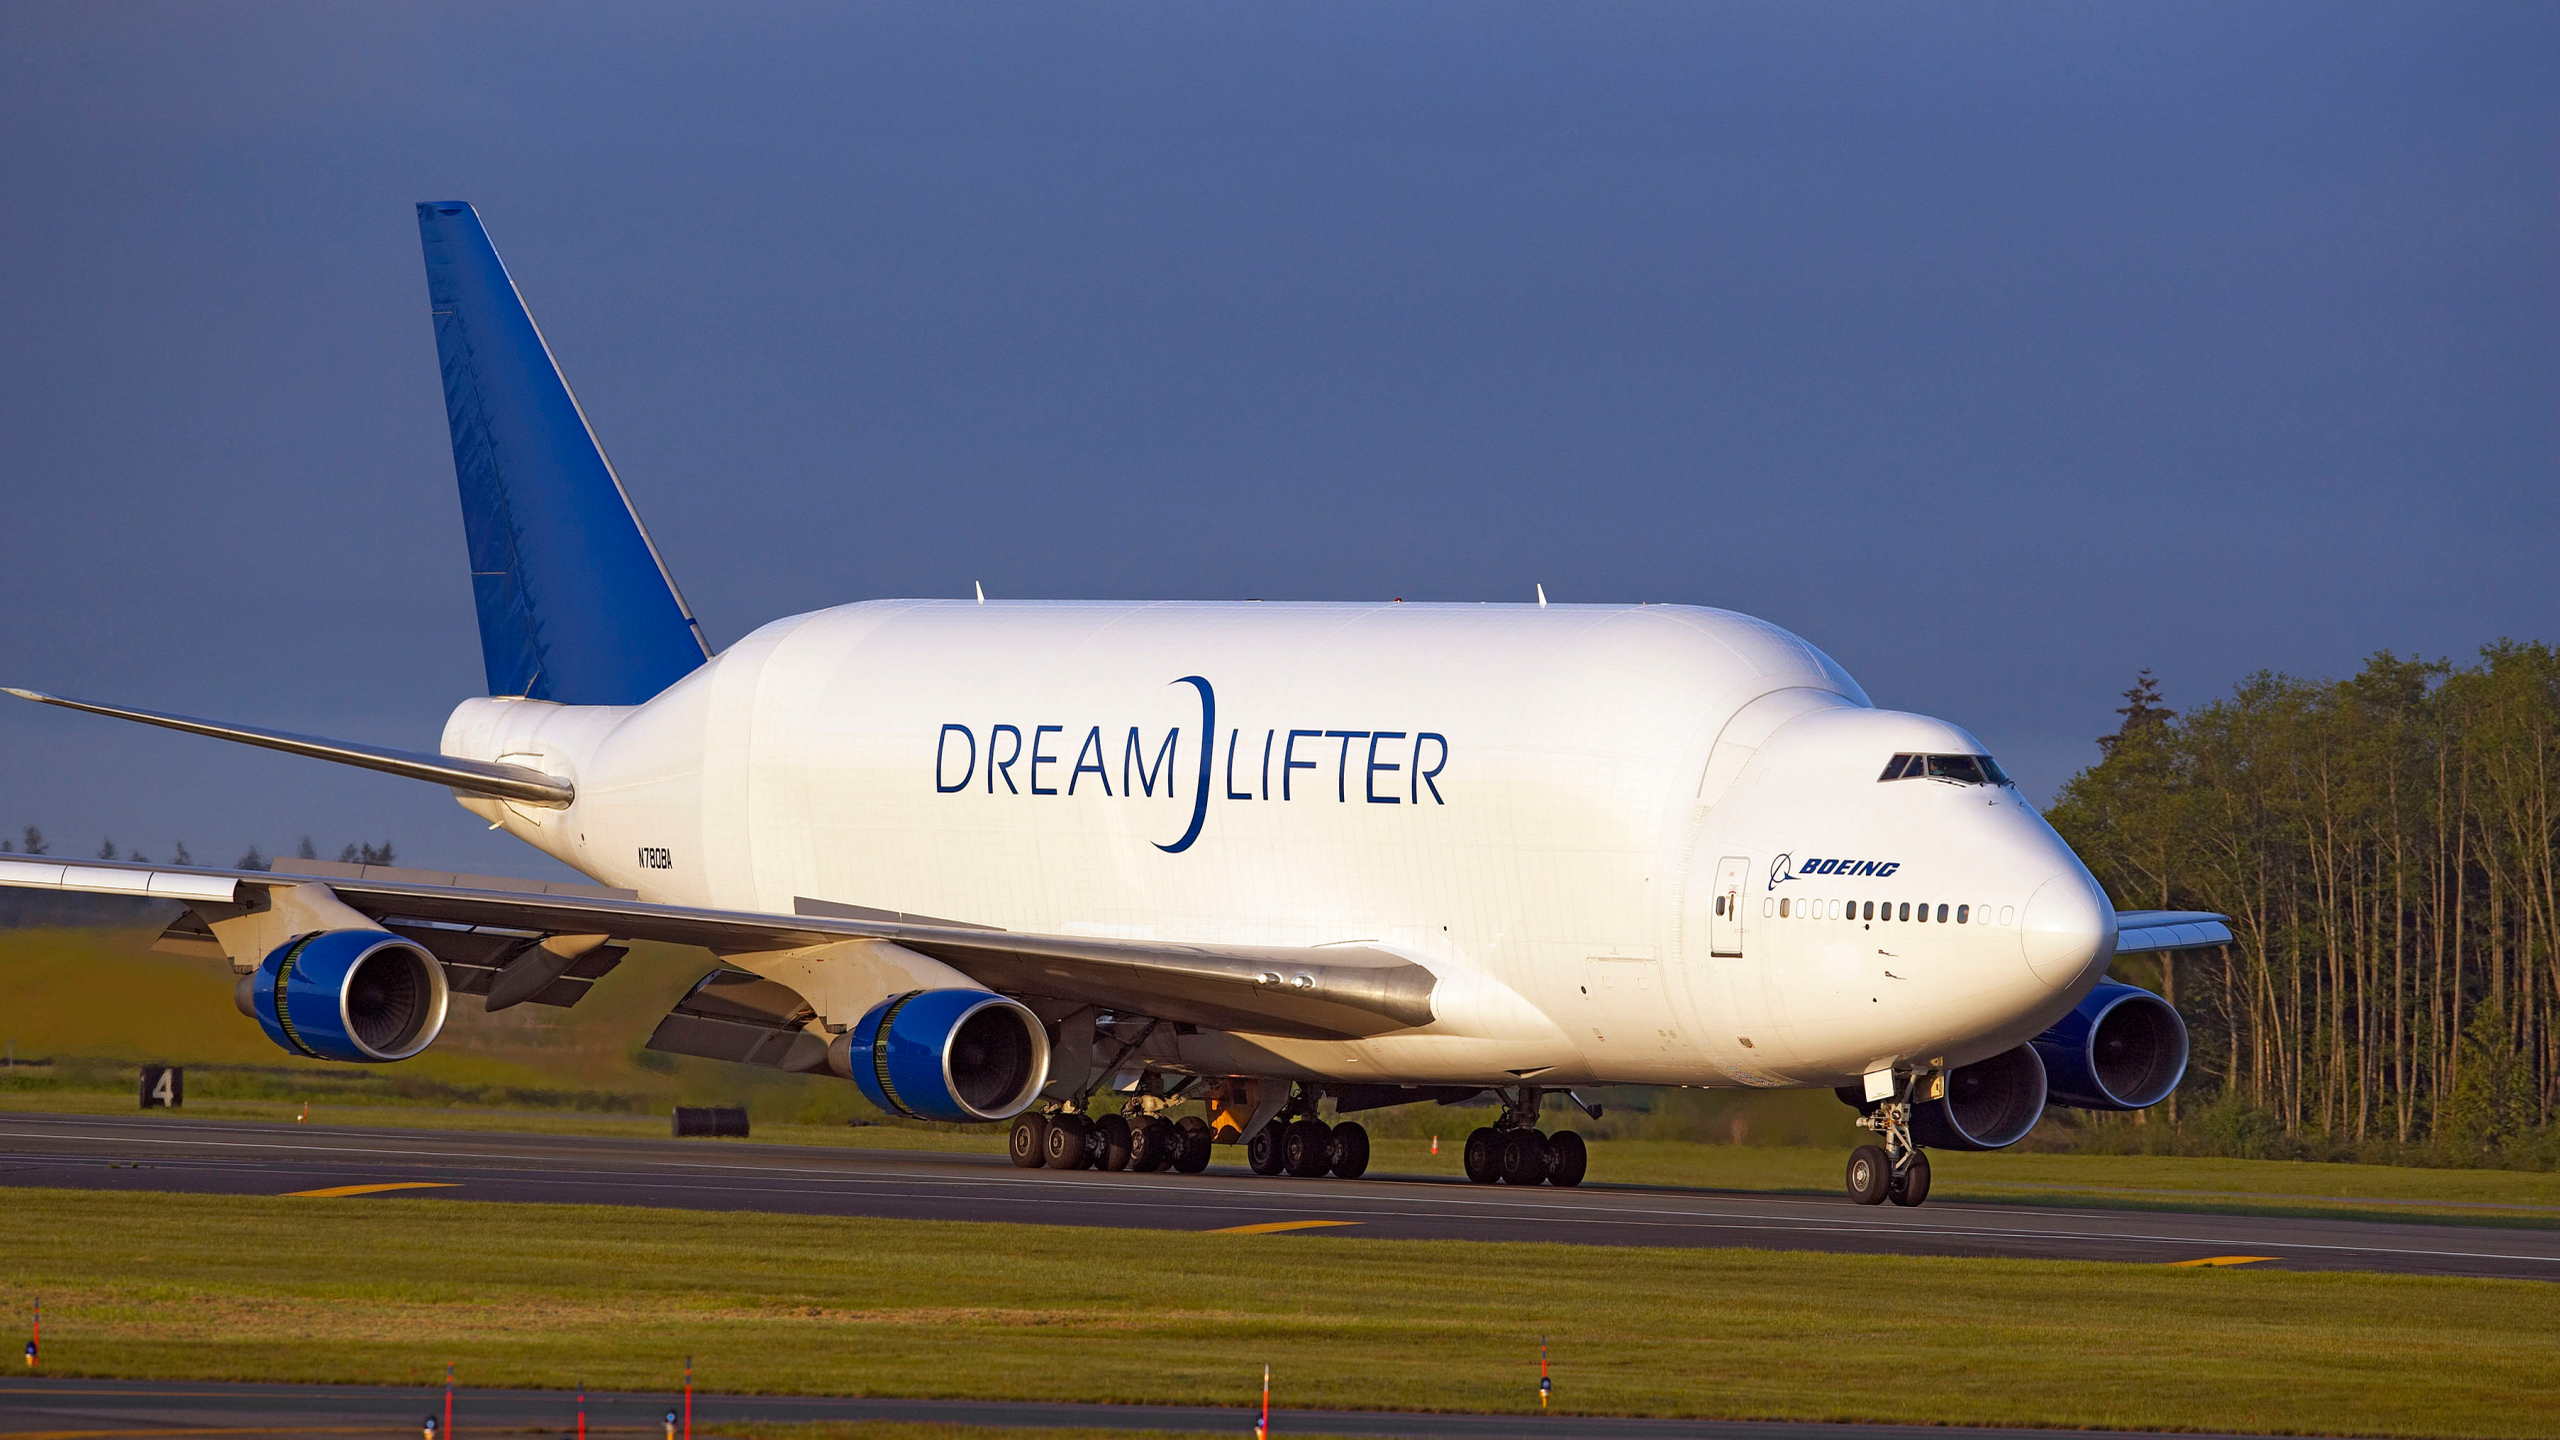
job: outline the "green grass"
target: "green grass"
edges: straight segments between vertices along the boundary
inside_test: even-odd
[[[48,1369],[65,1375],[411,1383],[452,1361],[470,1385],[663,1387],[687,1354],[709,1389],[1118,1402],[1244,1404],[1268,1360],[1281,1406],[1529,1411],[1540,1336],[1553,1346],[1560,1408],[1591,1413],[2409,1435],[2518,1436],[2560,1434],[2560,1286],[2527,1282],[2062,1263],[1203,1234],[392,1199],[309,1200],[21,1189],[0,1211],[0,1313],[45,1301]]]

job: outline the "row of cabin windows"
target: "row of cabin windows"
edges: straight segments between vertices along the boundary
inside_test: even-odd
[[[1992,758],[1986,755],[1928,755],[1907,753],[1893,755],[1879,778],[1879,783],[1903,779],[1930,778],[1964,784],[2006,786],[2013,783]]]
[[[1992,923],[1991,907],[1960,904],[1857,901],[1833,901],[1789,898],[1775,901],[1774,910],[1776,918],[1815,918],[1953,924]],[[2004,910],[2001,923],[2008,923],[2011,914]],[[1770,911],[1764,900],[1764,915]]]

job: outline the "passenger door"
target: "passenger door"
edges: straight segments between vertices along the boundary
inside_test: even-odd
[[[1718,957],[1740,957],[1743,953],[1743,927],[1741,909],[1747,887],[1749,864],[1747,857],[1728,857],[1719,860],[1711,910],[1710,928],[1711,954]]]

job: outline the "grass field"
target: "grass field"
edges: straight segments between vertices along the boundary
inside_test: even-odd
[[[1597,1413],[2476,1436],[2560,1434],[2560,1285],[2113,1265],[1195,1234],[398,1200],[299,1200],[13,1189],[0,1218],[0,1312],[45,1302],[47,1369],[67,1375],[419,1383],[453,1360],[465,1384],[663,1387],[688,1353],[708,1389],[1167,1403],[1245,1403],[1268,1360],[1282,1406],[1516,1411],[1532,1409],[1537,1342],[1551,1343],[1561,1408]]]

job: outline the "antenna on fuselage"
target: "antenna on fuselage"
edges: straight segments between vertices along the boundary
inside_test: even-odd
[[[1535,585],[1536,593],[1536,602],[1539,608],[1547,608],[1548,602],[1541,582]]]
[[[983,605],[986,600],[982,582],[972,581],[975,589],[977,603]]]

